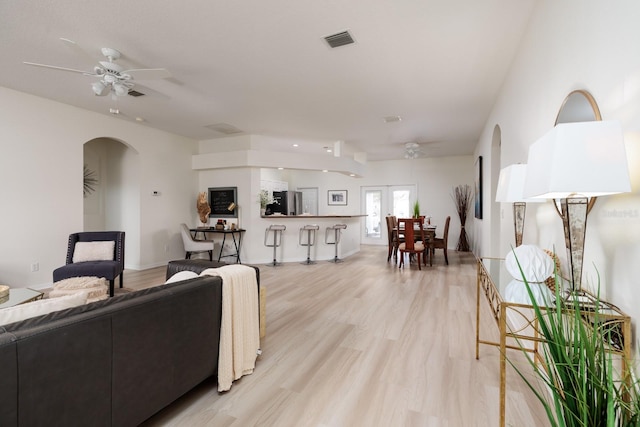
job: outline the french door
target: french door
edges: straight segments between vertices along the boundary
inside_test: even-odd
[[[406,218],[411,216],[412,206],[416,198],[416,189],[415,185],[402,186],[396,185],[391,186],[361,187],[361,195],[362,199],[361,204],[364,208],[364,213],[367,215],[363,222],[363,226],[361,244],[378,244],[382,245],[387,244],[386,215],[393,215],[400,218]]]

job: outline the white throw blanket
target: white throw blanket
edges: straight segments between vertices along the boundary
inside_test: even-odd
[[[200,275],[220,276],[223,280],[222,301],[222,312],[218,367],[218,391],[226,391],[230,389],[233,381],[238,379],[242,376],[252,373],[255,367],[255,362],[260,350],[259,323],[259,300],[255,268],[237,264],[216,268],[206,269]]]

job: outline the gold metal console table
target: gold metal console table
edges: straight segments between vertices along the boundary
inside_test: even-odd
[[[476,319],[476,359],[479,359],[479,352],[480,344],[484,344],[499,347],[500,353],[500,427],[505,427],[506,381],[506,350],[513,349],[523,352],[523,346],[528,343],[525,351],[531,352],[536,360],[541,361],[539,345],[545,341],[541,336],[532,306],[505,301],[503,297],[505,288],[513,280],[506,270],[503,259],[495,258],[478,258],[477,263],[477,296]],[[623,380],[628,381],[630,377],[627,364],[631,355],[631,318],[615,306],[600,299],[598,306],[598,320],[600,328],[607,328],[609,340],[607,347],[611,353],[619,355]],[[499,342],[481,339],[480,330],[481,295],[484,295],[499,330]],[[587,292],[579,291],[580,305],[589,308],[593,308],[596,298]],[[567,313],[572,311],[567,308]]]

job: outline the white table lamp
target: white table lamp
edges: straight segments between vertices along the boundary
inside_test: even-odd
[[[582,269],[587,216],[588,198],[631,191],[623,134],[620,123],[615,121],[592,121],[559,124],[536,142],[530,146],[524,192],[524,197],[560,199],[566,245],[571,266],[571,276],[572,288],[576,290],[581,288]]]
[[[544,199],[529,198],[525,198],[523,194],[527,168],[527,164],[514,164],[503,168],[500,172],[496,195],[496,202],[509,202],[513,203],[513,211],[515,238],[516,248],[522,244],[526,207],[526,202],[540,203],[544,202]]]

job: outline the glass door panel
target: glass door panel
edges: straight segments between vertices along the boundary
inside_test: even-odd
[[[366,216],[365,221],[364,239],[370,240],[368,239],[379,240],[381,237],[381,212],[382,190],[376,189],[372,190],[368,189],[364,191],[364,196],[365,204],[364,202]]]
[[[361,187],[362,203],[366,216],[363,222],[363,226],[361,244],[372,244],[387,245],[386,215],[393,215],[399,218],[406,218],[411,216],[412,212],[412,206],[415,199],[416,190],[415,186],[382,186],[378,187]]]

